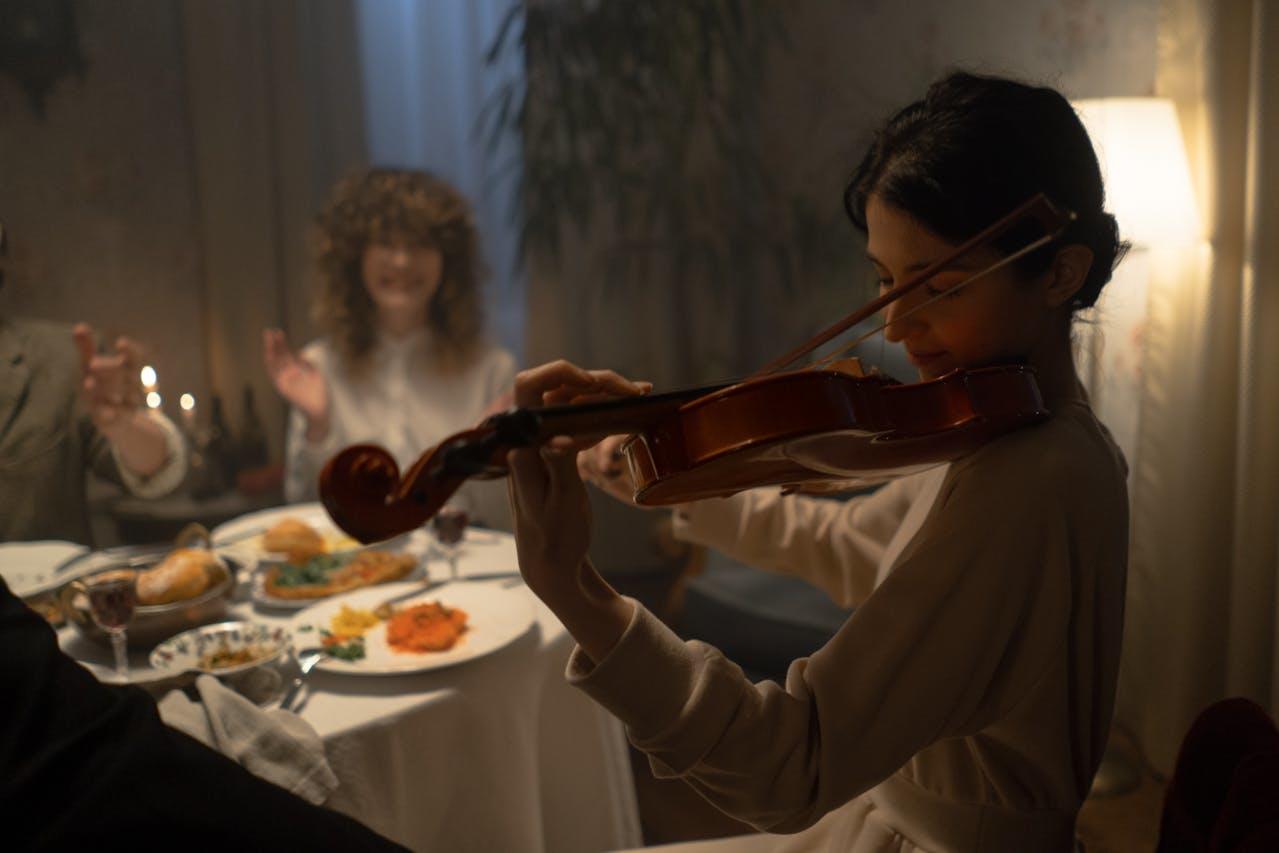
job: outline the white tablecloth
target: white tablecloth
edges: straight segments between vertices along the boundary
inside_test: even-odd
[[[639,846],[641,839],[624,735],[618,722],[565,682],[562,672],[573,641],[551,612],[536,601],[536,623],[528,632],[499,652],[446,669],[417,674],[375,677],[312,672],[302,716],[319,732],[340,786],[327,804],[414,850],[586,853]],[[507,536],[499,546],[462,556],[461,575],[513,569],[513,548]],[[109,654],[65,628],[60,635],[69,654],[108,664]],[[233,616],[267,622],[288,620],[291,614],[256,609],[249,601],[233,605]],[[473,582],[502,586],[513,581],[489,580]]]

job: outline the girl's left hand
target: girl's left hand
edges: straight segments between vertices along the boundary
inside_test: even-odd
[[[577,594],[578,568],[585,558],[590,539],[590,510],[587,495],[577,469],[577,452],[592,444],[561,435],[540,447],[515,449],[508,454],[510,473],[508,480],[515,520],[515,532],[521,572],[532,591],[546,600],[565,594]],[[515,379],[515,404],[523,408],[648,393],[650,385],[631,381],[610,370],[586,370],[566,361],[557,361],[521,372]]]

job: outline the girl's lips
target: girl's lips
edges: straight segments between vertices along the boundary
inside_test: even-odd
[[[385,281],[380,284],[384,289],[394,291],[408,291],[414,289],[414,285],[408,282],[396,281]]]
[[[920,353],[908,351],[908,357],[911,362],[918,366],[933,362],[944,356],[947,352],[943,351]]]

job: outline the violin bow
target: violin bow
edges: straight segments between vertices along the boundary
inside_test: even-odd
[[[1027,217],[1035,218],[1045,229],[1045,235],[964,280],[947,291],[915,307],[908,313],[913,313],[933,301],[959,289],[1056,239],[1075,218],[1075,214],[1052,203],[1045,194],[1039,193],[1005,216],[969,239],[910,278],[847,315],[797,347],[759,369],[753,376],[758,377],[779,371],[916,289],[936,274],[967,253],[999,237]],[[886,322],[847,345],[837,353],[823,359],[821,364],[831,360],[887,327]]]

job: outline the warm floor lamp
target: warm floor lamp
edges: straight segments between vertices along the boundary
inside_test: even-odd
[[[1121,263],[1090,317],[1078,329],[1081,374],[1100,420],[1107,425],[1132,466],[1136,458],[1142,357],[1142,331],[1146,318],[1152,254],[1199,239],[1199,222],[1184,143],[1173,102],[1162,98],[1104,98],[1073,102],[1095,146],[1106,186],[1107,208],[1118,220],[1121,237],[1133,245],[1127,258]],[[1093,783],[1091,797],[1117,796],[1138,787],[1141,778],[1137,768],[1125,753],[1108,747]]]

